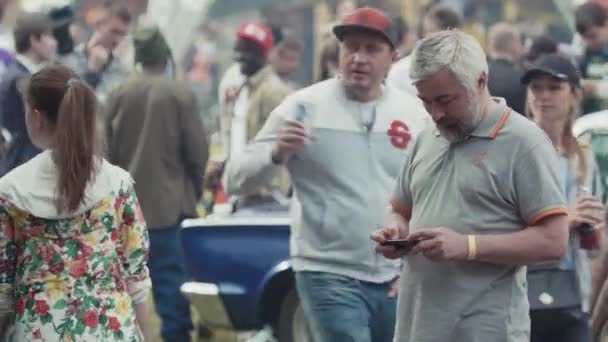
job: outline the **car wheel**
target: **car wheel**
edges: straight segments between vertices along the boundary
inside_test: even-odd
[[[311,342],[313,341],[308,324],[305,318],[303,310],[295,289],[292,289],[285,298],[282,304],[278,320],[277,331],[277,337],[279,342]]]

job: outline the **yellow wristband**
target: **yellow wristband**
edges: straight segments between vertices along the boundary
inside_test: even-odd
[[[475,260],[475,259],[477,255],[477,240],[475,235],[468,235],[468,253],[467,260]]]

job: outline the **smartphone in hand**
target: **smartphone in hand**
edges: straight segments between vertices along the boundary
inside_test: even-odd
[[[394,240],[387,240],[380,244],[383,246],[392,246],[394,247],[400,251],[407,252],[411,251],[420,241],[420,240],[398,239]]]
[[[312,114],[311,112],[312,108],[312,104],[308,103],[303,103],[301,102],[296,104],[294,111],[290,116],[290,119],[297,122],[301,124],[309,135],[311,141],[315,140],[313,136],[311,136],[312,126]]]

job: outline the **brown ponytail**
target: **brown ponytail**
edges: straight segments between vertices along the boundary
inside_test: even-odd
[[[99,153],[100,144],[96,127],[96,114],[97,104],[94,92],[70,69],[63,66],[56,65],[47,67],[33,75],[28,85],[26,94],[28,104],[32,109],[36,109],[46,117],[54,130],[53,137],[52,156],[58,170],[56,206],[59,212],[72,211],[76,210],[84,200],[84,195],[87,184],[93,177],[95,172],[96,157]]]

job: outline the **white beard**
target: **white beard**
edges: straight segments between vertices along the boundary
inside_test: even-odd
[[[436,125],[437,129],[442,136],[451,143],[454,143],[464,141],[477,127],[482,120],[481,104],[478,96],[471,96],[470,101],[471,104],[468,110],[470,117],[466,120],[464,120],[455,125],[448,128]]]

